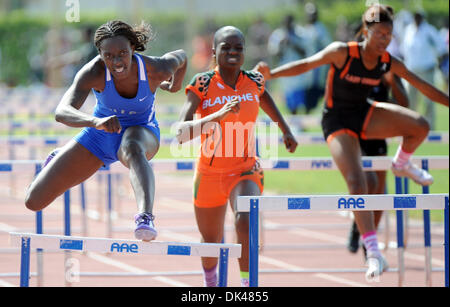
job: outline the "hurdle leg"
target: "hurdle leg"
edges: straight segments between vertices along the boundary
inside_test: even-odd
[[[29,285],[30,271],[30,238],[28,237],[22,237],[21,240],[21,257],[20,278],[20,287],[28,287]]]
[[[250,199],[250,212],[249,223],[250,221],[249,230],[249,287],[258,287],[258,260],[259,256],[258,255],[259,251],[258,250],[259,236],[258,232],[259,228],[259,199]]]
[[[67,236],[71,236],[71,232],[70,203],[70,190],[67,190],[64,194],[64,235]],[[65,256],[64,265],[65,269],[64,274],[65,272],[65,286],[70,288],[71,284],[71,283],[69,279],[67,278],[69,269],[70,269],[69,265],[71,257],[71,253],[68,249],[64,251]]]
[[[226,287],[227,285],[228,262],[228,256],[229,252],[228,248],[222,248],[220,249],[219,268],[219,282],[218,286],[221,287]]]
[[[404,234],[403,232],[404,237],[403,239],[404,249],[407,249],[408,245],[409,233],[409,210],[405,210],[404,212],[403,210],[403,224]],[[409,194],[409,182],[408,178],[404,177],[403,180],[403,193],[401,194]]]
[[[403,286],[405,266],[404,263],[404,258],[403,223],[403,213],[400,209],[396,211],[397,223],[397,241],[398,263],[398,283],[399,287]],[[396,184],[396,194],[402,194],[402,183],[401,178],[397,177],[395,178]]]
[[[42,288],[43,284],[43,249],[39,248],[37,250],[36,248],[37,269],[37,286]],[[43,222],[42,211],[38,211],[37,213],[36,211],[36,233],[39,234],[43,234]]]
[[[43,249],[38,248],[36,251],[37,269],[37,286],[42,288],[43,284]],[[36,233],[39,234],[43,234],[43,213],[42,211],[38,211],[37,213],[36,211]],[[40,172],[42,168],[40,163],[35,164],[35,173],[37,176]]]
[[[423,210],[424,232],[424,237],[425,259],[425,282],[426,286],[431,287],[432,285],[432,278],[431,274],[432,270],[431,253],[431,244],[430,223],[430,210]]]
[[[432,276],[431,272],[432,272],[431,249],[431,242],[430,219],[430,210],[423,210],[424,234],[425,261],[425,282],[426,286],[431,287],[432,285]],[[422,162],[422,169],[428,171],[428,160],[424,159]],[[429,186],[423,186],[422,189],[423,194],[429,194]]]
[[[80,189],[82,216],[82,230],[83,236],[87,237],[88,233],[87,218],[86,206],[86,202],[85,185],[83,181],[80,185]]]

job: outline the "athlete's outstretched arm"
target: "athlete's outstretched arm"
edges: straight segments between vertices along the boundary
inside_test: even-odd
[[[76,75],[72,84],[63,96],[55,111],[55,120],[71,127],[92,127],[109,132],[121,132],[121,126],[116,116],[112,116],[104,118],[98,118],[79,110],[84,103],[92,88],[97,89],[102,89],[104,86],[104,70],[100,64],[96,61],[96,58],[84,66]]]
[[[298,144],[289,127],[276,105],[269,93],[266,91],[260,96],[260,106],[267,115],[271,118],[273,122],[277,123],[279,127],[283,134],[283,139],[287,149],[289,152],[294,153]]]
[[[409,70],[407,68],[401,61],[394,57],[392,57],[392,61],[391,70],[393,73],[406,80],[413,86],[426,96],[431,100],[446,106],[449,107],[449,96],[435,87],[424,80]]]
[[[270,70],[267,64],[263,62],[260,63],[254,68],[263,74],[265,79],[268,80],[274,78],[296,76],[323,65],[334,64],[339,67],[342,66],[347,55],[347,44],[340,42],[333,42],[325,48],[317,53],[307,58],[291,62]]]

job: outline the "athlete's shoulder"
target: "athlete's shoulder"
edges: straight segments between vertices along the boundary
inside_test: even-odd
[[[260,87],[260,89],[264,86],[265,82],[264,76],[258,71],[254,70],[251,70],[247,71],[243,71],[243,74],[248,77],[251,81],[255,82],[259,89]]]
[[[348,58],[350,49],[348,43],[346,42],[336,41],[331,43],[321,51],[322,55],[323,58],[327,59],[327,62],[332,64],[336,69],[341,69],[345,64]]]
[[[207,93],[210,83],[214,76],[216,72],[213,70],[212,71],[202,72],[203,73],[198,73],[192,78],[190,83],[189,84],[190,87],[192,87],[196,88],[199,92],[203,93]]]
[[[348,48],[349,44],[348,42],[335,41],[331,43],[325,48],[329,51],[332,52],[346,52]],[[352,43],[351,41],[350,43]]]
[[[78,72],[75,78],[75,81],[80,84],[89,86],[95,88],[100,85],[104,84],[106,68],[104,63],[99,54],[90,61],[83,66]]]

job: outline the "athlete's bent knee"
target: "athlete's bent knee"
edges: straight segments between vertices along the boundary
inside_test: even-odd
[[[430,125],[426,118],[422,116],[418,119],[417,124],[418,132],[422,135],[428,135],[428,134],[430,130]]]
[[[367,194],[368,192],[368,188],[364,176],[349,176],[346,181],[349,189],[349,193],[357,195],[358,194]]]
[[[122,143],[121,149],[124,154],[125,159],[128,161],[133,157],[135,157],[141,155],[145,155],[145,151],[143,147],[138,141],[132,140],[127,140],[123,145]]]
[[[36,198],[32,197],[30,192],[28,192],[25,199],[25,204],[26,208],[32,211],[36,212],[42,210],[44,207],[45,209],[45,204],[39,201],[36,201]]]

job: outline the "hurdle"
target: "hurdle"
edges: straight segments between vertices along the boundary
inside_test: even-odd
[[[448,280],[449,280],[448,236],[449,228],[448,219],[449,213],[448,194],[420,194],[414,195],[395,194],[391,195],[328,195],[298,196],[294,195],[290,196],[242,196],[238,197],[237,206],[237,211],[244,212],[249,212],[249,265],[250,287],[258,287],[258,280],[259,266],[258,262],[259,226],[259,211],[279,211],[302,212],[303,210],[314,211],[363,211],[386,210],[404,210],[443,209],[445,213],[445,223],[444,227],[445,235],[445,240],[444,244],[445,252],[445,287],[449,286]],[[302,272],[297,269],[296,273]]]
[[[21,248],[20,281],[20,287],[28,287],[30,275],[29,269],[30,265],[30,250],[35,248],[53,251],[70,251],[108,253],[129,254],[164,255],[186,256],[215,257],[219,257],[219,287],[227,287],[228,258],[239,258],[241,255],[241,244],[235,244],[192,243],[168,242],[164,242],[158,241],[146,242],[135,240],[112,239],[106,238],[96,238],[65,236],[47,235],[42,235],[26,233],[18,233],[10,232],[10,241],[11,245]]]
[[[316,158],[298,158],[263,160],[262,163],[266,168],[274,170],[330,170],[337,169],[331,157],[326,157],[322,158],[318,157]],[[186,159],[182,160],[154,160],[149,163],[154,166],[154,170],[165,171],[188,171],[194,169],[195,161],[191,159]],[[7,171],[28,172],[32,169],[32,165],[38,166],[43,161],[18,160],[20,161],[0,161],[0,171]],[[362,165],[364,170],[384,170],[389,169],[391,162],[391,158],[387,157],[362,157]],[[433,157],[414,157],[413,163],[427,163],[430,169],[448,169],[449,162],[447,156],[437,156]],[[107,200],[109,213],[113,207],[111,196],[112,187],[110,178],[111,174],[116,173],[120,174],[129,170],[118,163],[106,168],[101,168],[99,172],[105,172],[108,176],[109,180],[107,180],[108,185]],[[112,221],[109,215],[107,222],[108,235],[112,233]],[[70,210],[68,214],[65,214],[65,222],[70,224]],[[85,205],[82,199],[83,214],[85,212]],[[69,205],[66,204],[65,208]]]
[[[298,171],[317,170],[338,170],[337,166],[331,157],[316,157],[312,158],[289,158],[267,159],[261,159],[261,165],[264,170],[274,170],[281,171],[294,170]],[[156,159],[149,162],[155,172],[176,172],[193,171],[195,168],[196,159]],[[112,221],[110,217],[112,211],[114,207],[111,196],[112,192],[111,179],[108,175],[115,174],[127,174],[129,170],[118,162],[106,167],[99,168],[99,172],[107,174],[106,182],[107,186],[106,196],[108,214],[107,221],[108,233],[112,232]],[[39,160],[0,160],[0,172],[29,172],[43,162]],[[392,157],[362,157],[362,166],[364,171],[370,171],[389,170],[391,166]],[[425,162],[429,169],[449,169],[449,156],[437,156],[427,157],[415,156],[412,160],[413,163],[421,165]],[[82,212],[86,213],[84,203]]]
[[[5,146],[62,146],[74,137],[71,135],[42,135],[22,136],[10,135],[8,136],[0,136],[0,145]],[[305,145],[326,144],[325,140],[322,133],[303,133],[294,135],[298,143]],[[428,135],[424,142],[428,143],[447,144],[449,143],[449,133],[445,131],[431,131]],[[177,142],[175,136],[166,134],[161,134],[161,144],[170,144],[173,142]],[[277,135],[266,134],[261,137],[257,136],[259,140],[266,138],[266,143],[270,140],[277,139],[279,144],[283,142],[282,136],[275,134]],[[401,141],[401,137],[387,138],[388,143]]]

